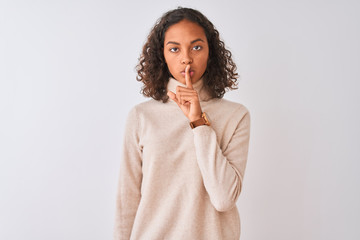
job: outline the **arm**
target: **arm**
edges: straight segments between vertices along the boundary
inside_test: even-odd
[[[238,124],[235,126],[223,126],[223,131],[231,131],[227,134],[233,134],[228,144],[221,149],[217,142],[215,131],[209,126],[200,126],[193,129],[195,146],[198,164],[202,175],[205,187],[210,197],[211,202],[218,211],[225,211],[231,209],[235,204],[241,190],[242,180],[246,164],[248,151],[250,127],[250,116],[246,108],[242,107],[235,111],[234,121]],[[201,118],[202,112],[197,92],[193,88],[189,71],[189,64],[185,70],[185,75],[186,87],[177,87],[176,94],[169,91],[168,95],[179,107],[187,118],[192,122]]]
[[[205,187],[210,197],[210,199],[214,207],[219,211],[226,211],[234,207],[241,191],[242,183],[247,160],[249,142],[250,126],[250,116],[247,110],[246,112],[237,112],[241,117],[239,121],[228,145],[222,150],[219,146],[215,131],[209,126],[200,126],[193,129],[194,137],[194,142],[197,158],[198,165],[202,175]]]
[[[116,211],[114,235],[114,240],[126,239],[126,240],[130,239],[131,232],[139,203],[141,198],[142,166],[142,158],[141,160],[142,150],[139,144],[138,121],[135,108],[129,114],[127,119],[123,144],[123,149],[119,180],[116,207]]]

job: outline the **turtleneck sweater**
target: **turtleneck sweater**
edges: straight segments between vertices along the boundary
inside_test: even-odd
[[[246,106],[221,98],[211,98],[204,86],[203,81],[199,81],[192,85],[198,94],[202,111],[206,113],[211,125],[199,126],[193,129],[189,125],[189,121],[174,101],[170,99],[165,103],[151,99],[132,108],[128,115],[125,130],[117,196],[114,240],[158,240],[162,239],[171,240],[238,240],[240,236],[240,220],[236,203],[240,194],[247,160],[250,130],[250,116]],[[185,85],[171,78],[166,89],[176,93],[176,87]]]

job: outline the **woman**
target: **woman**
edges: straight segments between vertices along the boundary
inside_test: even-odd
[[[250,125],[250,117],[248,111],[243,105],[226,100],[222,98],[226,90],[236,88],[236,67],[231,58],[231,54],[220,40],[218,32],[207,18],[198,11],[187,8],[178,8],[164,14],[152,29],[144,46],[138,67],[138,80],[144,83],[142,94],[153,99],[135,106],[129,113],[126,127],[118,193],[115,232],[115,239],[144,239],[148,240],[169,239],[194,239],[199,240],[240,239],[240,222],[236,202],[240,193],[247,159]]]

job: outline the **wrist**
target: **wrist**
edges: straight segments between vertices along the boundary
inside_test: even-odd
[[[210,123],[204,111],[203,113],[202,113],[200,118],[194,121],[192,121],[191,120],[190,125],[192,129],[197,127],[200,126],[205,125],[210,126]]]
[[[192,122],[196,121],[202,118],[202,113],[199,114],[199,115],[191,117],[189,117],[189,121]]]

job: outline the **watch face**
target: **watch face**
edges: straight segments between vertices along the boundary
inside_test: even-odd
[[[208,122],[207,114],[206,116],[205,112],[203,112],[202,116],[204,120],[206,125],[210,125],[209,120]]]

